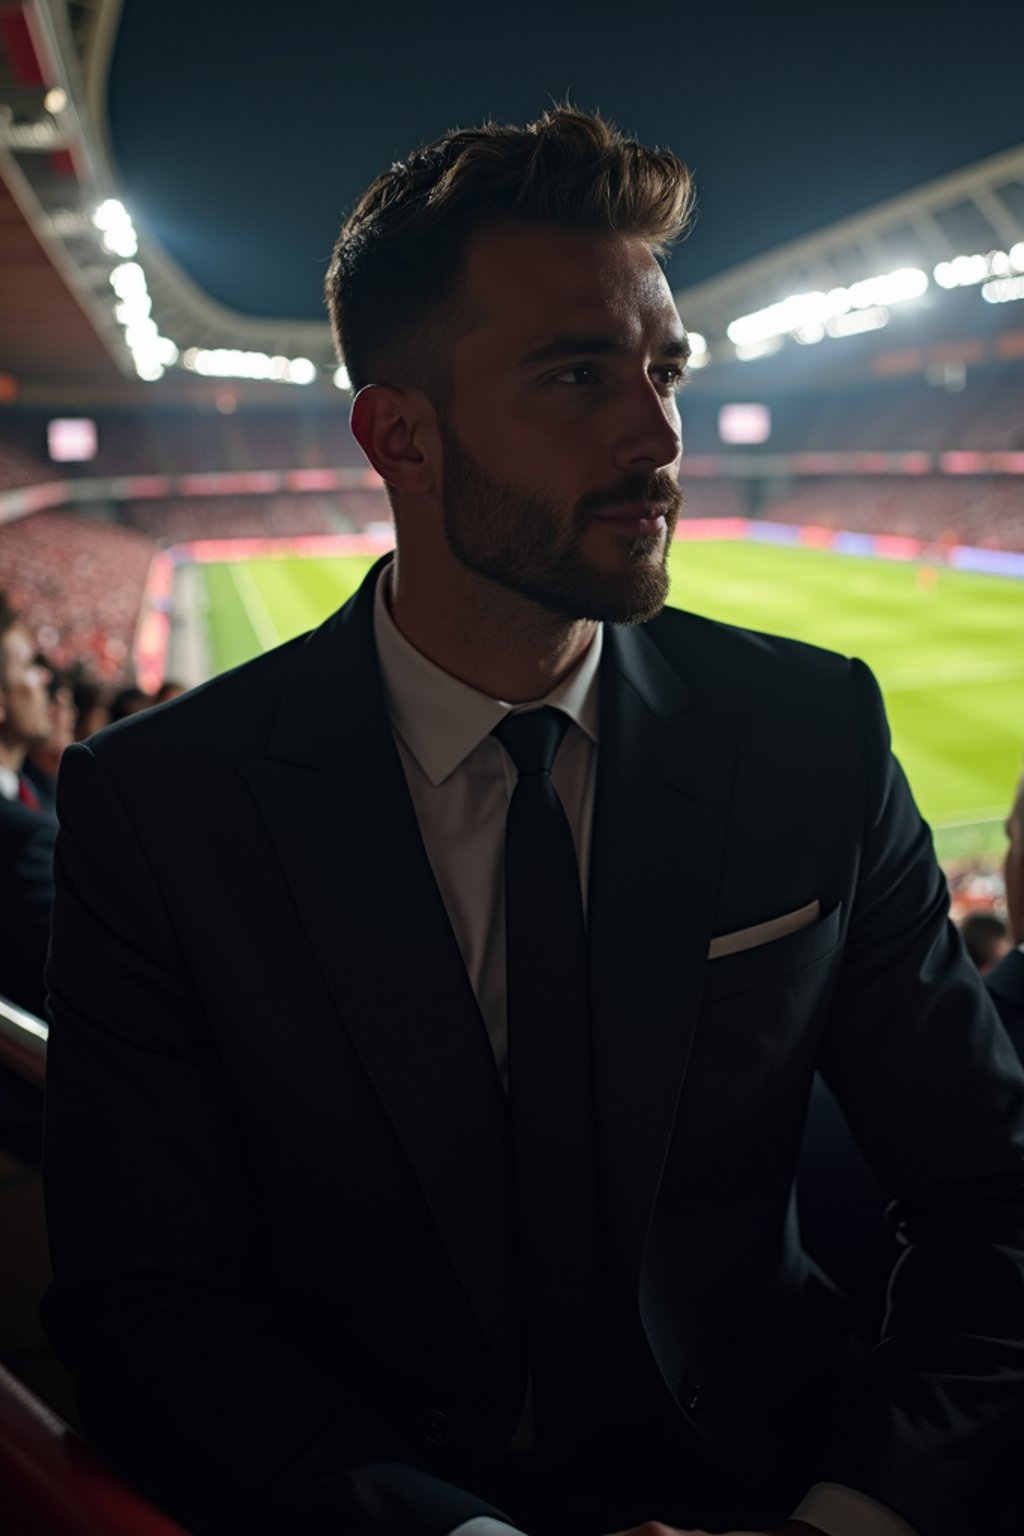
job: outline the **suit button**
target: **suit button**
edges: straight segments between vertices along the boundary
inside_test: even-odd
[[[430,1445],[440,1447],[448,1444],[454,1437],[455,1429],[451,1419],[441,1409],[433,1408],[423,1413],[417,1423],[423,1439]]]

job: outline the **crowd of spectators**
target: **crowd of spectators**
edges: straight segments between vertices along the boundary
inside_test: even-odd
[[[290,495],[193,497],[126,503],[121,510],[127,525],[153,538],[173,544],[203,539],[291,537],[355,531],[359,524],[344,514],[349,498],[343,494],[328,496],[313,493]],[[365,494],[386,517],[389,511],[382,492],[352,493],[355,501]]]
[[[35,635],[41,650],[61,669],[86,658],[101,680],[111,680],[123,674],[132,643],[155,543],[140,532],[63,513],[43,512],[0,526],[0,584]]]
[[[883,476],[875,477],[833,477],[808,480],[761,506],[760,516],[774,521],[851,531],[905,536],[939,546],[959,544],[1024,552],[1024,484],[1015,476],[930,476],[918,478]]]

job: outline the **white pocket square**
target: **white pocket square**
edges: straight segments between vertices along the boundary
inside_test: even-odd
[[[820,902],[816,899],[795,911],[755,925],[713,938],[709,946],[708,959],[712,960],[766,944],[816,922],[820,914]]]

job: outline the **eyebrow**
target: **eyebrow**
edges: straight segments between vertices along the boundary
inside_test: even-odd
[[[582,355],[623,355],[630,349],[622,342],[612,337],[564,334],[531,351],[520,360],[520,367]],[[685,335],[667,337],[656,350],[659,356],[687,361],[691,353],[690,343]]]

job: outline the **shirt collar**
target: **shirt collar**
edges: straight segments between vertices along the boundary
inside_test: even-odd
[[[374,635],[390,720],[434,787],[443,782],[513,709],[524,708],[486,696],[435,665],[403,636],[389,613],[386,590],[391,568],[390,564],[381,571],[375,590]],[[531,702],[530,708],[543,704],[561,709],[593,742],[597,741],[598,693],[597,679],[603,639],[602,627],[598,626],[592,643],[574,670],[543,699]]]
[[[11,769],[5,766],[0,766],[0,797],[12,801],[19,799],[20,785],[19,775]]]

